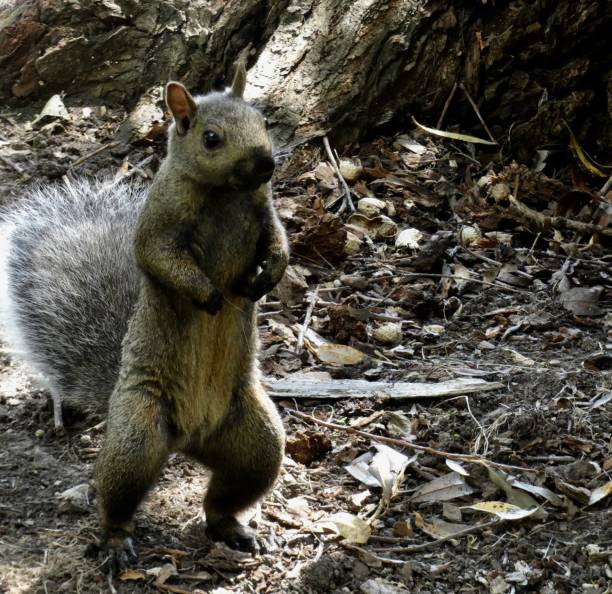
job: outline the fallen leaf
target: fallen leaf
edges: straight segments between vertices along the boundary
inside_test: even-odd
[[[394,142],[400,146],[416,154],[421,155],[427,151],[427,147],[426,147],[407,135],[400,135],[396,137]]]
[[[413,530],[409,522],[401,520],[394,523],[393,528],[393,535],[397,537],[406,537],[412,535]]]
[[[406,440],[413,441],[416,437],[413,432],[412,423],[411,419],[406,414],[401,411],[385,411],[383,419],[387,424],[387,432],[393,437],[399,437]]]
[[[515,480],[511,482],[513,488],[514,487],[542,497],[557,507],[564,507],[564,502],[562,497],[546,488]]]
[[[572,287],[560,293],[559,299],[564,308],[574,314],[580,316],[598,316],[604,313],[598,303],[603,291],[603,287]]]
[[[401,231],[397,236],[395,240],[395,247],[401,248],[418,249],[421,241],[423,237],[423,233],[419,230],[414,228],[408,228]]]
[[[453,472],[437,478],[419,487],[412,495],[411,500],[415,502],[437,502],[450,500],[474,493],[475,489],[467,483],[461,475],[455,472]]]
[[[310,512],[310,506],[308,501],[304,497],[298,496],[286,500],[286,508],[288,512],[292,514],[297,516],[304,517],[308,516]]]
[[[322,459],[332,448],[332,443],[328,436],[319,432],[308,431],[299,433],[287,441],[286,448],[287,454],[293,459],[307,466],[313,462]]]
[[[422,125],[413,117],[412,118],[413,122],[420,128],[425,131],[436,136],[458,140],[470,143],[479,144],[492,145],[494,146],[499,143],[482,139],[474,136],[463,134],[439,130],[434,128],[430,128]]]
[[[519,520],[531,516],[536,512],[538,508],[527,509],[523,509],[515,505],[501,501],[488,501],[462,507],[462,509],[472,509],[496,515],[502,519],[509,520]]]
[[[364,353],[354,348],[347,345],[328,343],[320,345],[315,349],[315,354],[320,361],[324,363],[338,365],[355,365],[361,363],[365,357]]]
[[[386,205],[385,202],[379,199],[370,197],[366,197],[359,200],[357,204],[357,208],[359,212],[363,213],[366,217],[370,218],[374,217],[378,215],[384,210]]]
[[[379,325],[372,330],[372,337],[380,343],[390,345],[396,345],[402,340],[402,327],[400,323],[389,322]]]
[[[117,576],[119,580],[124,581],[130,581],[145,580],[146,576],[145,572],[141,570],[127,569],[120,572]]]
[[[583,166],[590,174],[598,177],[607,178],[608,174],[601,171],[587,156],[578,142],[566,121],[565,123],[570,135],[570,139],[569,146],[577,157]]]
[[[371,527],[367,522],[352,514],[345,512],[338,512],[318,522],[318,524],[335,532],[350,542],[356,544],[366,544],[371,534]]]
[[[70,116],[60,95],[56,94],[49,99],[36,119],[35,118],[35,123],[41,122],[43,120],[47,121],[53,119],[69,120]]]
[[[445,459],[445,462],[448,467],[455,472],[461,475],[465,476],[469,476],[469,472],[458,462],[449,459]]]
[[[589,499],[588,506],[593,505],[598,502],[612,494],[612,481],[609,482],[597,488],[592,491]]]
[[[379,487],[383,489],[383,497],[391,497],[395,482],[398,478],[402,477],[406,467],[416,459],[416,456],[409,458],[403,454],[383,444],[376,444],[375,446],[377,453],[367,452],[357,458],[345,468],[352,476],[369,487]]]
[[[436,518],[427,521],[421,516],[417,527],[423,532],[435,539],[445,538],[453,535],[469,527],[468,525],[449,522]]]

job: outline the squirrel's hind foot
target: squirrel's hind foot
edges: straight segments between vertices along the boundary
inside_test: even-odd
[[[206,532],[209,538],[216,541],[222,541],[228,546],[233,549],[256,554],[262,552],[254,531],[250,528],[241,524],[234,517],[228,517],[218,520],[213,524],[207,523]]]

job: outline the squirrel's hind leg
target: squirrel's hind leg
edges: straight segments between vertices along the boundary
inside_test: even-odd
[[[136,560],[136,555],[132,544],[133,516],[137,508],[157,479],[170,453],[171,433],[166,413],[160,399],[145,392],[114,393],[110,404],[106,438],[97,460],[95,472],[98,503],[102,532],[100,555],[113,572],[123,568]]]
[[[274,406],[258,382],[254,381],[252,385],[241,388],[233,400],[232,409],[219,428],[204,439],[191,444],[184,452],[197,459],[213,471],[204,502],[208,535],[214,540],[224,541],[230,547],[255,553],[260,550],[253,530],[237,521],[237,514],[254,504],[274,485],[279,473],[283,457],[285,436],[280,418]]]

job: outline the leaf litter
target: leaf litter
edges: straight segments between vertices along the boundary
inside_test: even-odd
[[[535,153],[533,167],[509,161],[496,145],[479,136],[418,125],[397,135],[347,147],[333,164],[325,148],[316,144],[300,148],[279,169],[275,185],[278,209],[291,240],[292,262],[284,281],[262,302],[259,315],[263,373],[288,428],[287,456],[279,483],[249,520],[264,540],[267,552],[255,559],[206,540],[199,510],[208,479],[197,464],[173,458],[137,519],[141,561],[114,583],[119,592],[148,592],[456,592],[468,587],[501,594],[523,587],[554,594],[572,591],[604,592],[612,577],[610,511],[612,456],[610,449],[612,330],[612,192],[601,193],[600,168],[591,161],[570,130],[564,169],[544,149]],[[3,350],[0,383],[0,491],[12,493],[0,505],[1,587],[16,590],[97,592],[107,585],[94,564],[82,558],[80,550],[97,528],[95,505],[87,482],[103,436],[94,423],[78,422],[65,442],[53,435],[45,393],[35,389]],[[159,164],[164,124],[159,96],[151,95],[131,115],[103,106],[75,106],[70,97],[57,97],[33,111],[6,112],[0,120],[3,206],[18,198],[23,184],[52,181],[72,174],[104,174],[148,184]],[[312,423],[309,417],[333,424],[331,428]]]

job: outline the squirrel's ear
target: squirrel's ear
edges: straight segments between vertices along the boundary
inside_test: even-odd
[[[235,72],[231,90],[231,94],[236,97],[241,98],[243,97],[246,84],[246,60],[250,46],[241,52],[235,63]]]
[[[166,105],[174,117],[178,133],[183,134],[188,130],[195,117],[197,108],[194,99],[184,86],[177,82],[171,82],[167,84],[165,91],[165,97]]]

